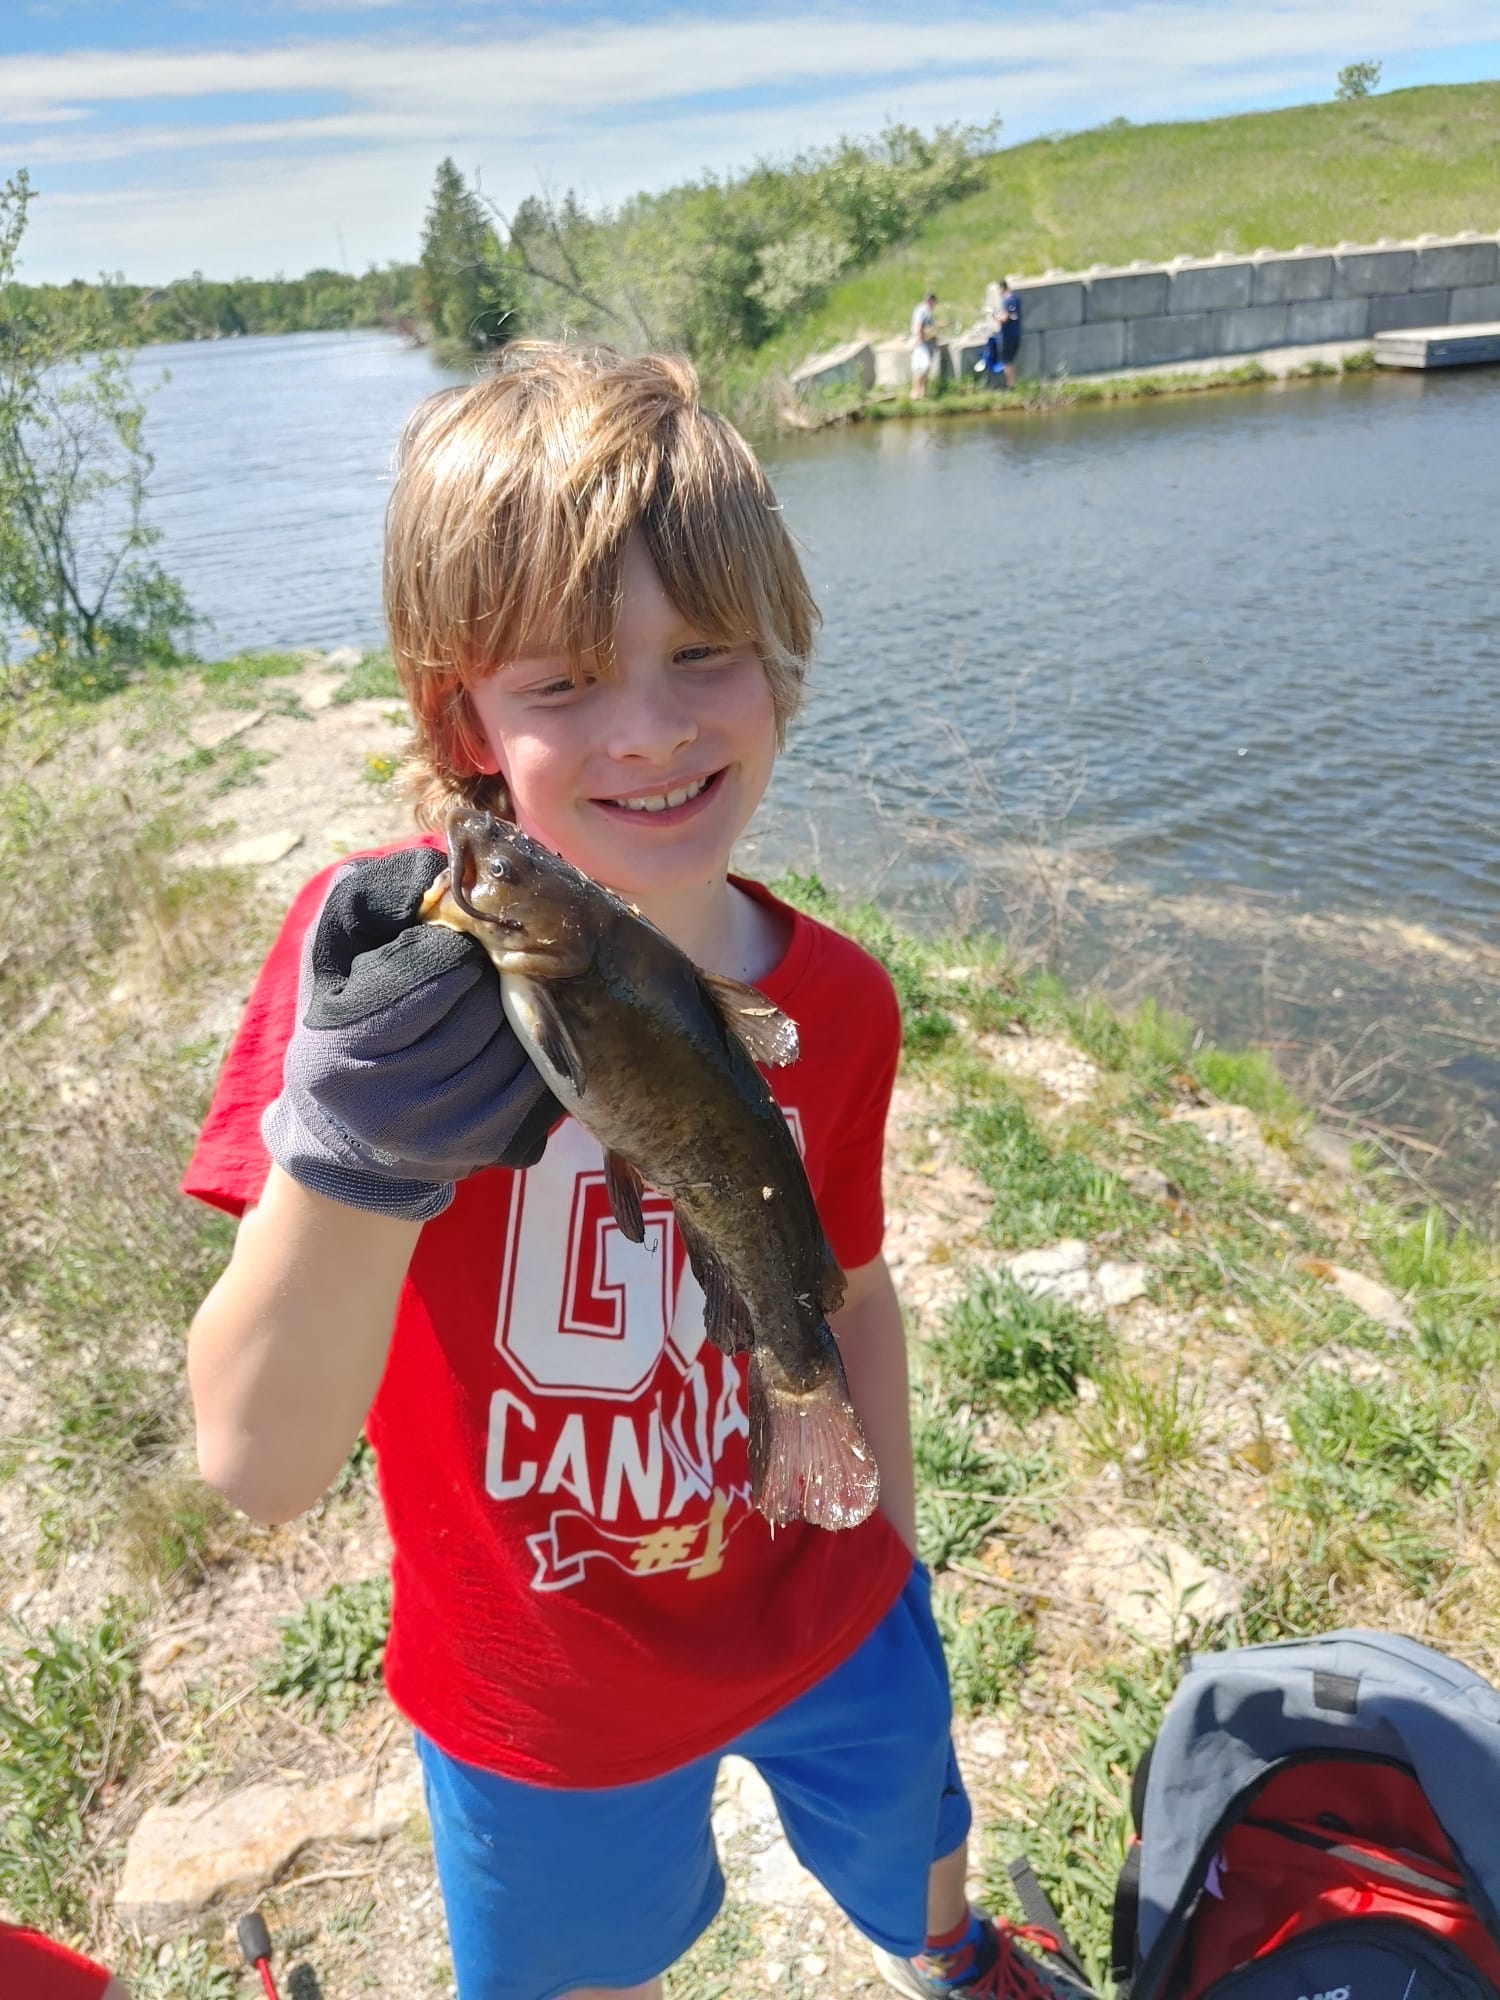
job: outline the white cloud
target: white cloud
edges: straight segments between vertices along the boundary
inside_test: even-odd
[[[540,183],[575,186],[595,201],[879,125],[890,114],[922,123],[1005,115],[1008,138],[1120,113],[1136,118],[1180,115],[1306,93],[1328,95],[1336,67],[1352,55],[1400,56],[1482,41],[1494,33],[1493,0],[1437,0],[1420,14],[1404,0],[1281,1],[1230,10],[1217,0],[1098,1],[1082,8],[927,19],[920,36],[890,14],[664,16],[638,25],[607,23],[454,39],[292,37],[273,47],[0,57],[0,120],[36,127],[30,143],[5,147],[34,166],[44,198],[33,212],[27,274],[59,276],[116,265],[148,277],[196,267],[223,274],[327,263],[336,225],[356,262],[412,254],[436,159],[449,152],[508,204]],[[318,94],[318,109],[219,122],[195,115],[195,99],[232,93]],[[105,161],[125,163],[108,198],[68,190],[69,171]],[[113,106],[156,107],[149,121],[116,124]]]

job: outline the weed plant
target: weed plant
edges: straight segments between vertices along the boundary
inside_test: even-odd
[[[1180,1355],[1161,1382],[1116,1358],[1097,1372],[1094,1397],[1076,1411],[1077,1432],[1090,1462],[1117,1466],[1127,1481],[1140,1480],[1155,1488],[1193,1464],[1199,1454],[1203,1401],[1202,1390],[1184,1387]]]
[[[984,1273],[945,1316],[934,1356],[946,1379],[958,1386],[978,1410],[1002,1410],[1019,1423],[1072,1401],[1079,1377],[1095,1370],[1109,1342],[1104,1322],[1055,1297],[1035,1295],[1008,1275]]]
[[[93,1854],[85,1832],[88,1811],[120,1781],[138,1748],[141,1734],[136,1669],[123,1608],[111,1605],[96,1627],[76,1635],[57,1628],[25,1643],[15,1665],[0,1664],[0,1899],[24,1921],[52,1930],[77,1931],[87,1918],[86,1870]]]
[[[840,902],[818,877],[789,872],[771,884],[774,893],[801,910],[832,924],[853,938],[881,962],[890,975],[901,1007],[904,1045],[909,1054],[919,1054],[939,1048],[956,1034],[955,1023],[943,1006],[941,993],[934,979],[930,954],[917,940],[900,931],[877,905],[867,902],[851,904]]]
[[[1036,1518],[1044,1518],[1047,1484],[1053,1470],[1046,1446],[1020,1453],[1003,1451],[981,1440],[971,1408],[955,1397],[950,1386],[937,1389],[918,1384],[912,1399],[913,1456],[916,1476],[918,1546],[922,1558],[934,1572],[971,1557],[993,1532],[1009,1501],[1029,1494],[1037,1499]]]
[[[279,1658],[261,1683],[268,1696],[299,1698],[331,1728],[337,1728],[380,1684],[390,1617],[391,1592],[388,1575],[353,1584],[335,1584],[323,1598],[313,1600],[283,1625]]]
[[[349,669],[333,698],[334,705],[343,705],[362,699],[389,699],[396,702],[404,702],[404,694],[388,649],[366,652],[357,665]]]
[[[1136,1649],[1130,1663],[1106,1663],[1065,1691],[1069,1728],[1058,1771],[1049,1775],[1042,1795],[1020,1780],[1009,1786],[1002,1826],[1004,1853],[993,1838],[986,1845],[982,1873],[988,1906],[1022,1915],[1003,1862],[1019,1848],[1029,1856],[1098,1992],[1108,1991],[1110,1924],[1114,1892],[1131,1831],[1129,1800],[1133,1773],[1154,1738],[1177,1677],[1175,1658]]]
[[[965,1717],[1012,1704],[1020,1681],[1034,1653],[1035,1632],[1016,1608],[1006,1603],[967,1603],[953,1591],[939,1588],[933,1592],[933,1612],[947,1659],[954,1712]]]
[[[987,1227],[995,1240],[1009,1249],[1046,1245],[1064,1237],[1087,1237],[1120,1244],[1150,1224],[1153,1212],[1114,1172],[1087,1154],[1066,1145],[1054,1147],[1036,1128],[1018,1098],[997,1086],[990,1101],[964,1107],[955,1120],[962,1158],[979,1174],[995,1198]]]

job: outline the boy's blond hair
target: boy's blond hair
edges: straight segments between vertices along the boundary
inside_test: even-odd
[[[466,387],[439,392],[416,407],[401,438],[386,518],[384,594],[393,658],[417,723],[409,774],[420,821],[435,825],[458,799],[508,812],[504,781],[478,769],[487,752],[467,692],[472,683],[529,649],[560,650],[577,676],[588,661],[609,672],[626,541],[639,528],[668,597],[707,641],[756,645],[771,685],[779,732],[800,704],[818,613],[769,483],[750,448],[728,422],[701,406],[695,370],[679,357],[619,355],[553,343],[514,343],[494,371]]]

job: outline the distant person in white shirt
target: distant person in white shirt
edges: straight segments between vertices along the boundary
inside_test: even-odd
[[[922,400],[925,396],[928,378],[936,358],[934,309],[938,301],[936,293],[930,292],[914,307],[911,319],[911,336],[913,343],[911,358],[911,400]]]

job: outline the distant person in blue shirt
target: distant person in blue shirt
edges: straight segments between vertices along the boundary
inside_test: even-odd
[[[998,299],[994,315],[996,327],[987,340],[983,358],[975,364],[975,372],[983,375],[990,386],[1008,388],[1015,387],[1015,359],[1022,337],[1022,303],[1018,294],[1011,288],[1009,279],[1002,277],[997,285]]]

